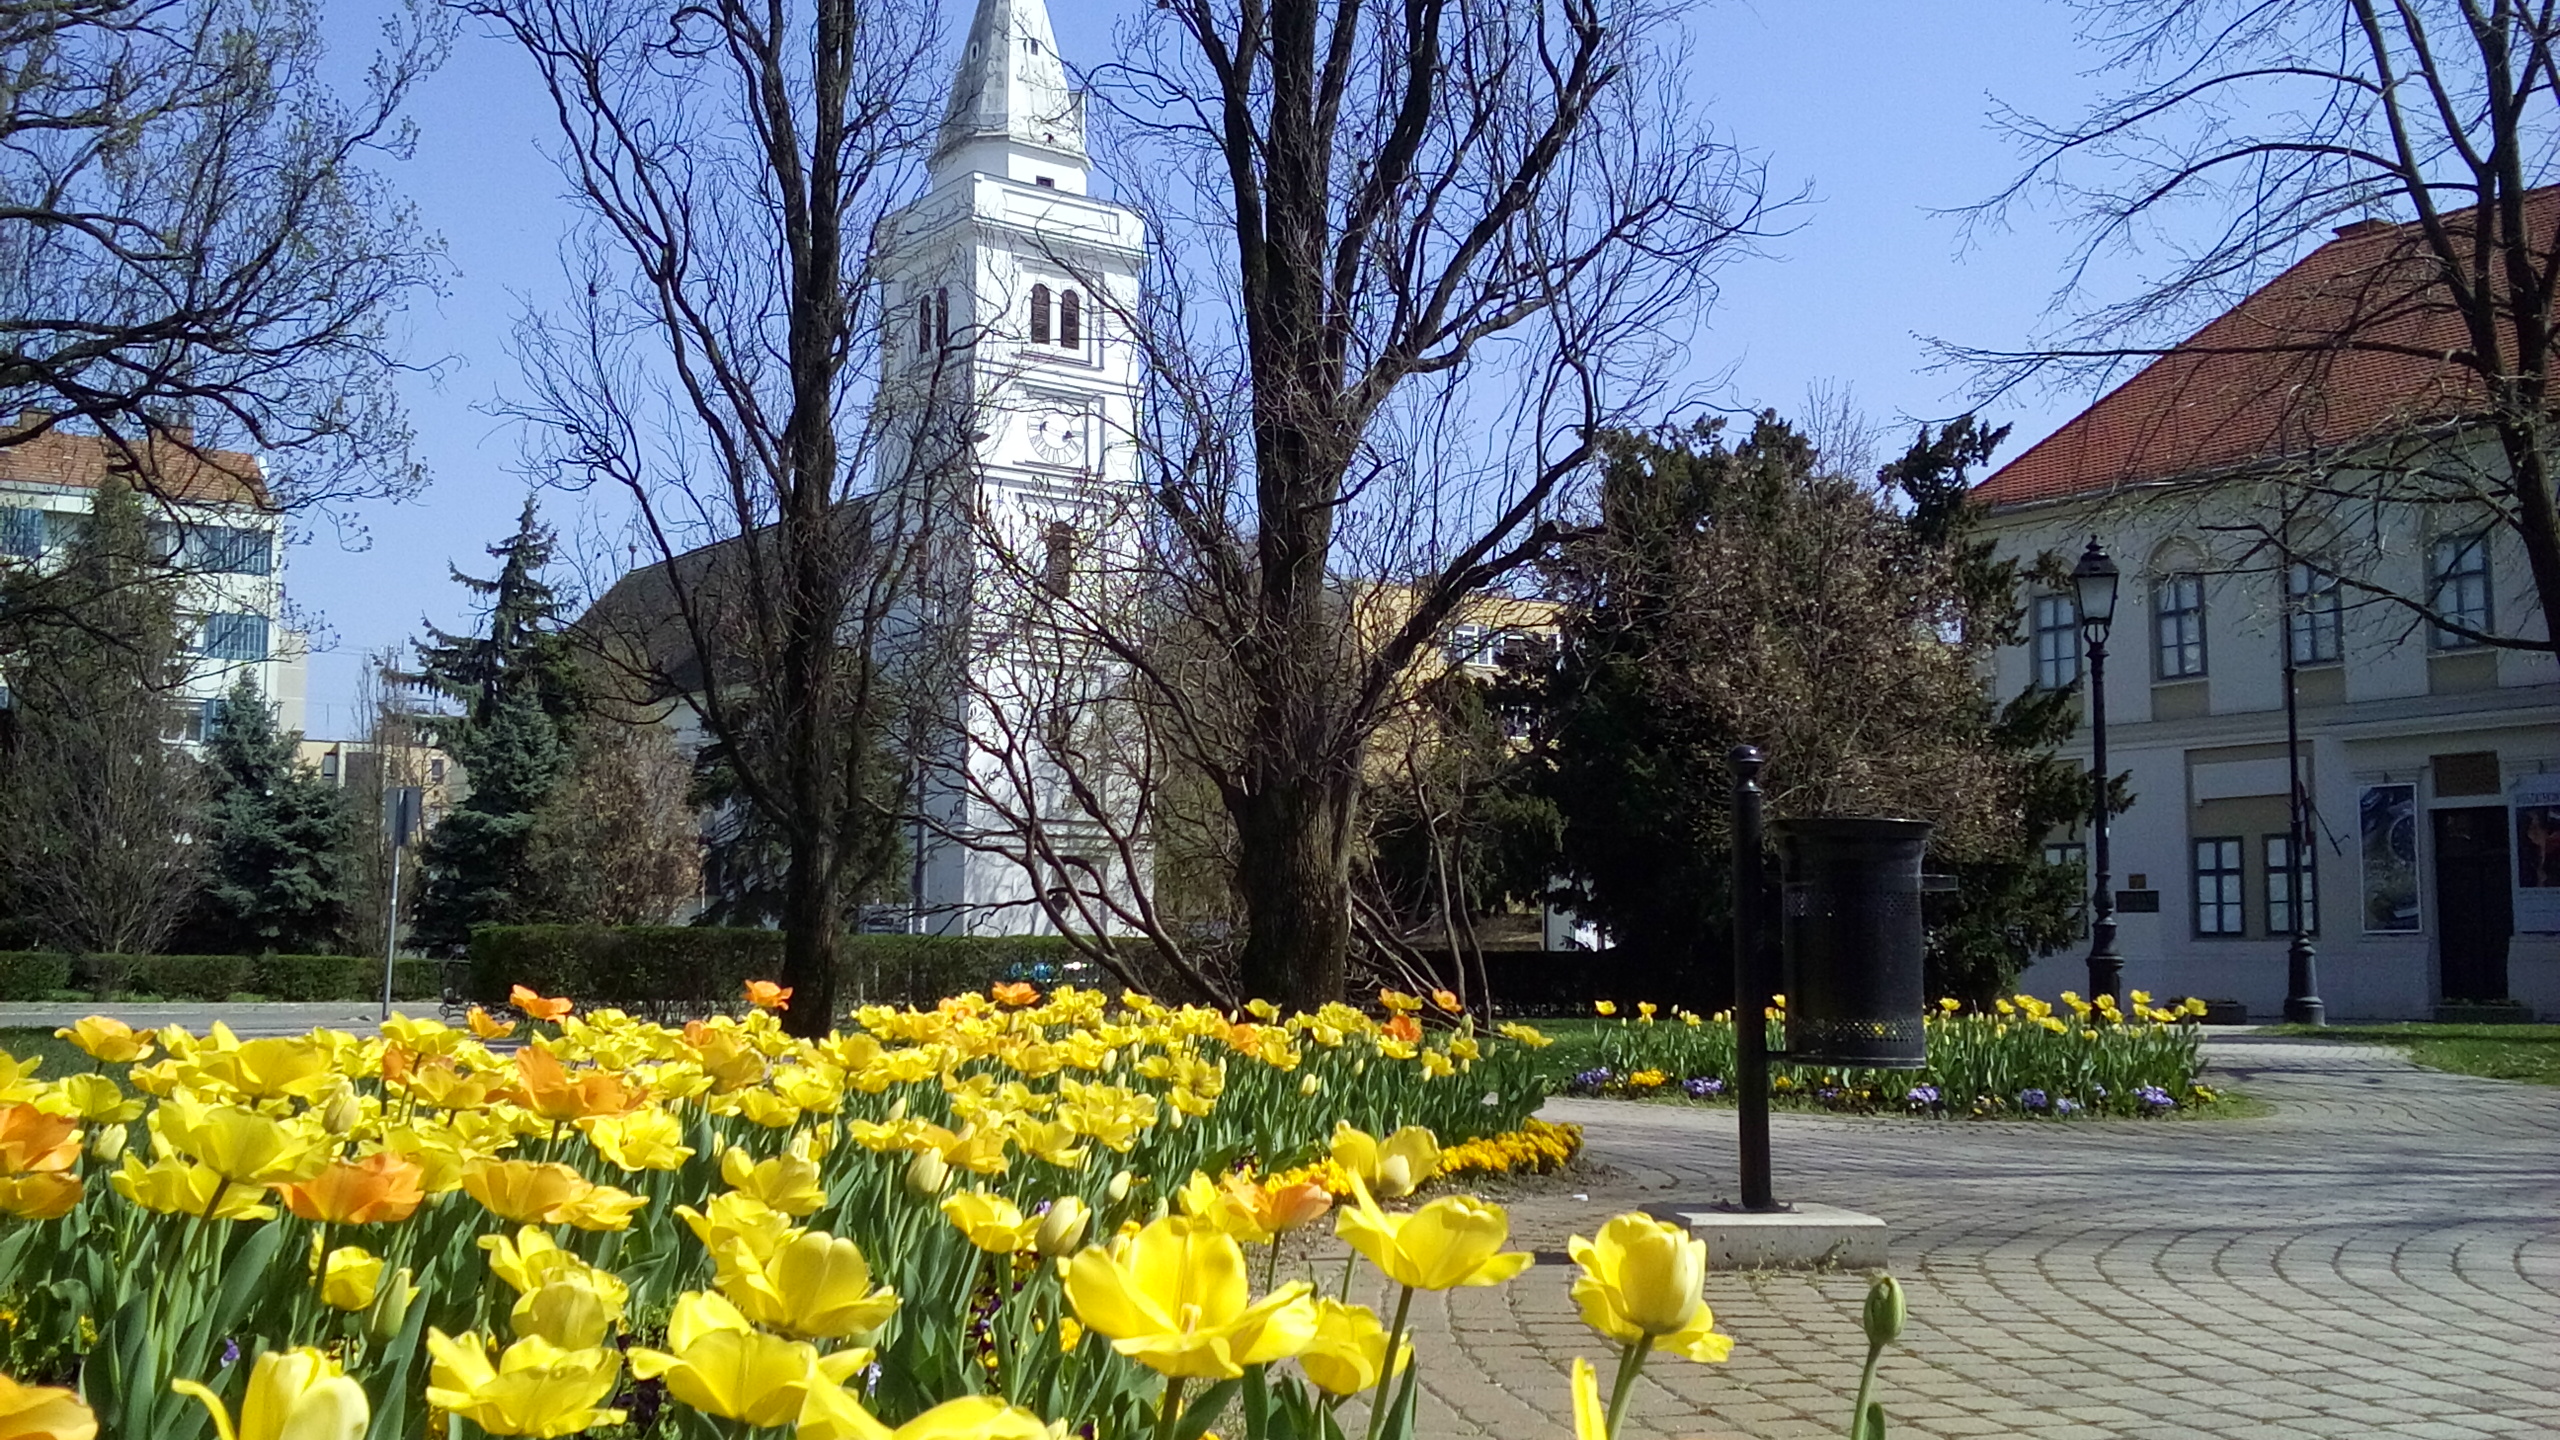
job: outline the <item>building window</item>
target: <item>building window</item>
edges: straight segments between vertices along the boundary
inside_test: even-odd
[[[2242,840],[2234,836],[2197,839],[2194,843],[2195,933],[2200,936],[2239,936],[2245,934],[2245,918]]]
[[[1070,592],[1078,535],[1076,528],[1065,522],[1052,522],[1047,526],[1044,536],[1045,549],[1042,580],[1043,589],[1054,598],[1066,598]]]
[[[447,765],[445,757],[430,757],[428,764],[428,776],[431,784],[440,786],[445,782]]]
[[[2156,643],[2156,678],[2163,680],[2192,678],[2206,674],[2202,577],[2190,571],[2162,577],[2153,588]]]
[[[1065,289],[1060,297],[1059,331],[1059,343],[1063,348],[1074,350],[1081,348],[1081,305],[1079,293],[1073,289]]]
[[[1029,339],[1032,344],[1045,345],[1050,342],[1050,291],[1045,285],[1034,285],[1031,290],[1029,316]]]
[[[1451,627],[1443,650],[1448,663],[1461,666],[1485,663],[1501,634],[1496,627],[1480,624],[1460,624]]]
[[[193,744],[202,743],[210,732],[220,699],[175,701],[170,704],[163,729],[163,740]]]
[[[2077,872],[2079,885],[2082,893],[2075,921],[2075,929],[2085,933],[2089,898],[2086,847],[2082,842],[2053,842],[2043,846],[2043,859],[2045,864],[2056,869],[2068,869]]]
[[[45,538],[44,512],[34,508],[0,507],[0,555],[22,558],[37,558],[43,550]]]
[[[933,301],[931,296],[918,296],[916,313],[916,354],[921,357],[930,355],[934,350],[933,333]]]
[[[323,753],[320,762],[320,775],[324,782],[334,785],[340,781],[340,753],[333,749]]]
[[[2298,666],[2336,663],[2340,660],[2341,594],[2337,577],[2298,561],[2287,569],[2287,628],[2292,662]]]
[[[2040,595],[2034,598],[2032,611],[2033,633],[2034,685],[2041,690],[2062,690],[2077,682],[2081,672],[2081,646],[2075,601],[2070,595]]]
[[[44,510],[44,543],[47,548],[61,548],[74,544],[87,532],[89,516],[85,512],[61,510]]]
[[[207,657],[219,660],[241,662],[263,661],[268,658],[269,635],[267,617],[254,614],[215,614],[204,617],[199,650]]]
[[[938,287],[935,292],[934,301],[933,331],[936,346],[947,349],[950,343],[950,307],[947,287]]]
[[[2292,867],[2290,836],[2283,834],[2263,836],[2264,880],[2268,934],[2290,936],[2294,923],[2292,901],[2294,874]],[[2303,917],[2305,934],[2316,934],[2318,930],[2316,852],[2307,856],[2300,877],[2304,906]]]
[[[2432,555],[2432,606],[2443,620],[2485,633],[2492,624],[2487,532],[2445,537],[2435,540]],[[2437,648],[2462,648],[2480,643],[2470,637],[2435,626],[2432,641]]]

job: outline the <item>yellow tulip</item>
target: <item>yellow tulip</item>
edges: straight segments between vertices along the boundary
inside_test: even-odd
[[[1338,1212],[1337,1234],[1398,1284],[1431,1291],[1508,1282],[1533,1261],[1527,1252],[1498,1253],[1508,1236],[1508,1219],[1502,1208],[1462,1196],[1436,1200],[1409,1215],[1388,1215],[1381,1210],[1363,1182],[1354,1177],[1355,1206]]]
[[[254,1187],[309,1178],[327,1163],[327,1152],[307,1129],[288,1125],[256,1111],[233,1105],[205,1106],[180,1097],[164,1102],[153,1118],[172,1147],[233,1184]]]
[[[339,1364],[317,1349],[307,1348],[260,1354],[248,1380],[236,1428],[221,1398],[202,1384],[186,1379],[172,1382],[172,1390],[200,1401],[210,1414],[220,1440],[361,1440],[371,1419],[369,1400],[359,1384],[345,1375]]]
[[[941,1211],[976,1248],[997,1254],[1012,1254],[1032,1246],[1041,1222],[1037,1217],[1025,1218],[1011,1200],[976,1189],[953,1194],[942,1202]]]
[[[1713,1314],[1701,1295],[1707,1262],[1705,1244],[1676,1225],[1632,1213],[1614,1217],[1602,1226],[1595,1240],[1574,1235],[1569,1242],[1570,1253],[1582,1270],[1571,1288],[1585,1322],[1606,1337],[1622,1344],[1644,1343],[1707,1363],[1727,1359],[1732,1345],[1731,1337],[1712,1332]]]
[[[1341,1121],[1337,1125],[1331,1144],[1331,1158],[1346,1171],[1367,1183],[1374,1193],[1385,1198],[1401,1198],[1437,1175],[1441,1162],[1440,1148],[1432,1132],[1421,1126],[1406,1126],[1382,1141]]]
[[[491,1435],[556,1437],[623,1422],[626,1412],[598,1407],[615,1392],[619,1376],[619,1356],[610,1348],[565,1350],[539,1337],[527,1337],[507,1346],[493,1365],[486,1343],[477,1335],[450,1337],[430,1327],[426,1341],[433,1361],[425,1397],[429,1404],[460,1416]]]
[[[464,1162],[460,1186],[493,1215],[522,1223],[559,1224],[564,1213],[598,1187],[571,1168],[562,1164],[480,1158]]]
[[[1315,1301],[1316,1329],[1308,1348],[1297,1357],[1310,1382],[1335,1395],[1349,1395],[1369,1390],[1380,1382],[1386,1362],[1388,1338],[1374,1311],[1328,1298]],[[1399,1344],[1392,1373],[1401,1373],[1411,1361],[1411,1344]]]
[[[1067,1257],[1080,1247],[1092,1219],[1090,1208],[1079,1196],[1067,1195],[1053,1200],[1041,1219],[1035,1238],[1035,1246],[1042,1256],[1053,1259]]]
[[[1045,1440],[1052,1433],[1045,1422],[993,1395],[973,1395],[945,1402],[893,1429],[871,1416],[856,1397],[838,1385],[811,1386],[798,1421],[796,1440]]]
[[[1251,1299],[1242,1250],[1231,1237],[1191,1217],[1167,1216],[1108,1248],[1088,1247],[1069,1263],[1064,1288],[1082,1324],[1112,1339],[1117,1351],[1169,1377],[1224,1379],[1240,1376],[1244,1367],[1300,1354],[1314,1338],[1317,1319],[1305,1282],[1292,1282],[1257,1302]]]
[[[70,1213],[83,1194],[83,1183],[78,1176],[66,1173],[37,1173],[24,1175],[0,1177],[0,1213],[22,1220],[49,1220]]]
[[[147,1103],[141,1099],[126,1096],[112,1078],[99,1074],[82,1073],[68,1076],[58,1082],[51,1103],[58,1103],[68,1114],[94,1124],[125,1124],[141,1116]]]
[[[552,1212],[553,1221],[588,1231],[627,1230],[634,1213],[648,1204],[648,1197],[607,1186],[592,1186]]]
[[[153,1048],[145,1039],[149,1032],[138,1034],[124,1022],[108,1017],[90,1016],[54,1032],[56,1037],[68,1041],[93,1059],[105,1064],[133,1064],[147,1057]]]
[[[718,1288],[750,1321],[805,1338],[866,1337],[887,1323],[901,1302],[894,1290],[874,1286],[867,1261],[854,1241],[805,1230],[778,1246],[769,1257],[757,1257],[744,1241],[733,1240],[716,1253]]]
[[[331,1307],[347,1311],[362,1311],[371,1306],[378,1291],[384,1269],[383,1260],[360,1247],[344,1246],[331,1251],[323,1264],[319,1289],[323,1302]]]
[[[126,1155],[121,1168],[109,1178],[112,1188],[130,1202],[161,1213],[205,1216],[226,1221],[273,1219],[275,1208],[259,1203],[261,1192],[256,1188],[232,1184],[211,1168],[170,1156],[145,1167],[135,1155]]]
[[[23,1385],[0,1373],[0,1435],[17,1440],[93,1440],[99,1430],[95,1415],[76,1393],[68,1388]]]
[[[616,1274],[593,1266],[558,1245],[545,1231],[527,1225],[513,1239],[503,1236],[482,1236],[477,1244],[489,1254],[490,1270],[526,1298],[566,1280],[592,1290],[600,1297],[612,1318],[619,1319],[628,1302],[628,1288]],[[569,1350],[585,1347],[562,1345]]]
[[[672,1396],[691,1407],[713,1416],[741,1421],[752,1428],[794,1424],[813,1385],[841,1386],[844,1379],[870,1362],[870,1352],[859,1348],[822,1356],[807,1342],[789,1341],[754,1330],[740,1311],[726,1299],[711,1292],[689,1292],[678,1298],[668,1324],[669,1351],[634,1348],[629,1352],[633,1373],[643,1379],[663,1377]]]
[[[1606,1411],[1600,1396],[1596,1371],[1587,1359],[1578,1357],[1573,1361],[1571,1391],[1576,1440],[1610,1440]]]
[[[696,1151],[682,1143],[685,1126],[675,1114],[662,1109],[646,1108],[622,1115],[593,1117],[579,1122],[592,1145],[606,1160],[627,1172],[647,1170],[670,1171],[681,1167]]]
[[[817,1163],[803,1155],[787,1153],[758,1162],[742,1148],[733,1148],[721,1157],[722,1178],[733,1190],[753,1196],[774,1210],[792,1216],[807,1216],[822,1207],[828,1200]]]
[[[793,1231],[788,1219],[753,1196],[732,1190],[711,1198],[707,1213],[685,1206],[674,1207],[674,1213],[684,1221],[707,1250],[717,1255],[728,1241],[743,1241],[758,1259],[768,1258]]]
[[[603,1344],[621,1313],[620,1299],[587,1275],[564,1272],[520,1296],[510,1313],[510,1323],[518,1339],[539,1338],[565,1351],[587,1350]]]

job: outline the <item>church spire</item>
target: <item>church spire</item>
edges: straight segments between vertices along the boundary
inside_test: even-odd
[[[1009,157],[1073,166],[1080,173],[1086,161],[1083,130],[1084,97],[1070,89],[1043,0],[979,0],[962,52],[931,161],[937,181],[947,173],[1010,173]]]

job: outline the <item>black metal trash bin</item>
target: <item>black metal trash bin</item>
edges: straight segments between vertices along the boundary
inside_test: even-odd
[[[1787,1063],[1897,1069],[1920,1069],[1926,1058],[1921,863],[1932,822],[1872,817],[1826,817],[1775,822],[1768,827],[1779,848],[1783,879],[1781,914],[1786,1006]]]

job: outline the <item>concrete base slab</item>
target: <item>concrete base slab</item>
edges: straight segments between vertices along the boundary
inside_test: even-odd
[[[1887,1266],[1888,1229],[1877,1217],[1817,1203],[1797,1203],[1782,1211],[1754,1212],[1719,1208],[1711,1202],[1658,1202],[1642,1207],[1651,1216],[1685,1226],[1707,1244],[1710,1267],[1715,1270],[1836,1267],[1852,1269],[1880,1269]]]

